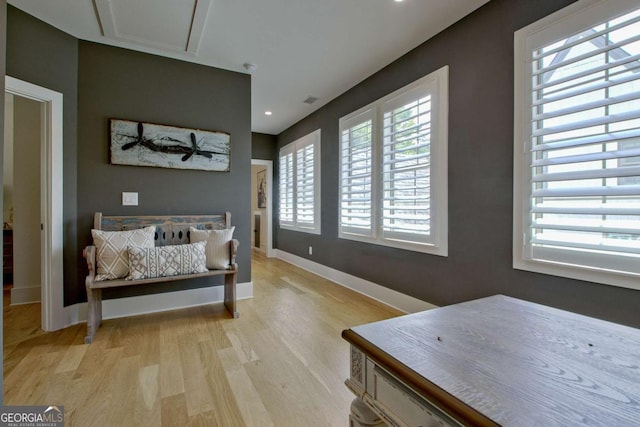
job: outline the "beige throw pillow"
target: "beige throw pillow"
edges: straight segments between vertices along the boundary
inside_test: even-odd
[[[229,243],[232,239],[233,233],[236,227],[220,230],[199,230],[190,226],[190,242],[206,242],[206,264],[208,269],[228,269],[230,261],[230,248]]]
[[[95,280],[99,281],[122,278],[126,277],[129,273],[129,262],[128,247],[141,247],[150,248],[154,247],[155,226],[150,226],[140,229],[125,231],[105,231],[92,229],[91,233],[96,247],[97,269]]]
[[[207,272],[205,252],[206,242],[198,242],[191,244],[162,246],[150,248],[129,247],[128,251],[129,257],[129,275],[126,280],[131,280],[172,276]]]

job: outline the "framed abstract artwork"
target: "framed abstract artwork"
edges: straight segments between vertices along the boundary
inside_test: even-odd
[[[110,160],[111,164],[127,165],[228,172],[230,168],[230,133],[218,131],[210,131],[126,120],[110,119]]]
[[[266,208],[267,199],[266,188],[266,170],[262,170],[257,173],[257,208]]]

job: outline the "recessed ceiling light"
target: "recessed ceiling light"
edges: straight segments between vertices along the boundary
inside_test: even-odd
[[[404,0],[393,0],[396,2],[401,2]]]
[[[265,111],[265,115],[270,116],[272,115],[272,112],[270,111]]]

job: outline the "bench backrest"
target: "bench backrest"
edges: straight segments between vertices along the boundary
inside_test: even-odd
[[[137,229],[152,225],[156,225],[155,246],[176,245],[189,243],[189,228],[193,227],[197,229],[208,230],[213,230],[231,228],[231,215],[228,211],[220,215],[187,215],[181,216],[177,215],[165,216],[103,216],[101,212],[96,212],[94,216],[94,228],[99,230],[108,231],[120,231]]]

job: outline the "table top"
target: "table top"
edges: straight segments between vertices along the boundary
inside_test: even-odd
[[[500,295],[489,297],[359,326],[343,331],[343,337],[417,392],[464,423],[472,425],[537,426],[560,426],[583,425],[610,427],[640,426],[640,330]]]

